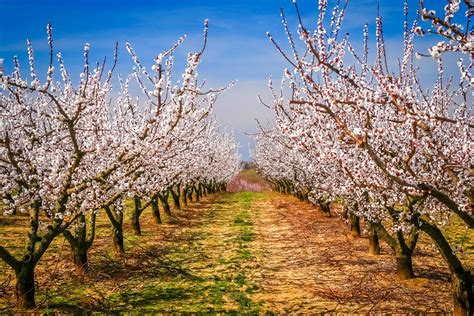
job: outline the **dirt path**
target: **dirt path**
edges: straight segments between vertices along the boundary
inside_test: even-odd
[[[351,238],[346,227],[339,218],[323,218],[315,208],[292,197],[267,191],[263,192],[240,192],[216,194],[174,213],[173,217],[165,219],[165,223],[157,227],[148,211],[142,217],[143,237],[132,236],[126,224],[126,255],[116,256],[111,252],[109,225],[106,220],[99,221],[97,238],[90,256],[91,273],[82,277],[73,274],[67,247],[60,240],[38,268],[38,292],[39,312],[86,312],[189,313],[295,313],[350,312],[355,313],[380,312],[449,311],[450,307],[448,274],[445,267],[440,267],[439,258],[431,259],[432,251],[419,251],[415,258],[415,273],[423,278],[399,283],[395,278],[395,261],[387,248],[383,246],[383,255],[375,257],[367,255],[367,239]],[[12,282],[0,294],[0,306],[11,302]],[[424,262],[423,269],[418,268],[420,260]]]
[[[420,311],[443,312],[450,310],[449,283],[446,268],[440,267],[440,258],[431,259],[432,253],[419,251],[414,260],[415,273],[422,278],[401,282],[395,279],[395,259],[385,245],[381,256],[371,256],[367,254],[368,248],[368,239],[350,237],[348,229],[338,217],[326,218],[312,206],[298,201],[294,198],[275,193],[267,193],[267,197],[257,202],[253,207],[254,211],[256,237],[251,247],[261,253],[262,275],[260,282],[263,290],[254,298],[264,302],[261,308],[279,312],[294,313],[349,312],[365,313],[370,312],[411,312]],[[423,261],[423,270],[417,263]]]

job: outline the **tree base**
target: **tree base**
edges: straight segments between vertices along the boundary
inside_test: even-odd
[[[464,316],[465,315],[474,315],[474,307],[473,286],[473,282],[472,277],[469,271],[465,271],[462,280],[454,275],[452,275],[453,298],[454,300],[454,315]]]
[[[16,285],[15,292],[16,302],[16,306],[21,309],[35,308],[35,290],[34,273],[31,268],[31,271],[22,269],[19,273],[16,274]]]
[[[405,280],[414,278],[415,276],[413,271],[412,260],[411,256],[402,256],[398,257],[397,255],[396,259],[397,265],[397,276],[399,280]]]
[[[114,233],[113,236],[113,243],[115,252],[122,254],[125,252],[124,249],[124,242],[123,235],[118,233]]]
[[[372,255],[380,255],[381,250],[380,247],[379,240],[377,235],[370,235],[369,238],[369,254]]]
[[[77,253],[74,253],[73,255],[74,259],[74,263],[79,269],[79,270],[83,272],[87,272],[89,269],[88,261],[87,252],[81,252]]]

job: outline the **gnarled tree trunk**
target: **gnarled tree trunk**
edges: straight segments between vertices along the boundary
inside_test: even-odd
[[[140,217],[143,210],[140,198],[139,198],[135,196],[133,200],[134,204],[134,208],[133,208],[131,221],[133,230],[135,235],[140,236],[141,234]]]
[[[51,243],[54,238],[62,232],[62,219],[56,219],[52,224],[47,227],[47,231],[40,237],[38,234],[40,205],[40,201],[34,201],[31,206],[30,213],[30,224],[28,234],[28,240],[26,252],[23,256],[21,260],[17,260],[8,250],[0,245],[0,258],[15,271],[16,282],[15,287],[16,306],[22,309],[35,307],[35,269],[36,265]]]
[[[62,233],[70,245],[73,257],[73,261],[78,268],[80,272],[85,272],[89,270],[88,261],[88,252],[92,244],[95,237],[96,214],[93,211],[90,215],[89,223],[87,223],[86,217],[84,214],[80,214],[78,217],[76,226],[72,233],[70,230],[66,230]],[[86,228],[89,227],[89,230]]]
[[[114,249],[117,253],[124,254],[124,246],[123,223],[123,212],[119,211],[115,212],[115,208],[109,206],[105,206],[104,209],[111,223],[112,227],[112,238]]]
[[[369,248],[369,254],[374,255],[379,255],[380,253],[380,247],[378,235],[371,222],[367,221],[368,230]]]
[[[356,214],[359,210],[359,206],[357,202],[355,202],[352,206],[352,210],[348,211],[350,226],[351,235],[354,237],[360,237],[361,233],[360,222],[360,218]]]
[[[187,188],[184,188],[181,193],[181,197],[183,205],[186,206],[188,205],[188,195]]]
[[[157,196],[154,196],[151,201],[152,212],[153,216],[154,217],[157,224],[162,224],[161,216],[159,211],[159,207],[158,200]]]
[[[405,251],[400,249],[396,251],[397,274],[397,276],[399,280],[404,280],[411,279],[415,277],[413,270],[412,258],[412,254],[411,251]]]
[[[358,216],[351,212],[350,215],[350,225],[351,235],[354,237],[360,237],[361,235],[360,220],[359,216]]]
[[[165,192],[167,193],[164,195],[158,194],[158,197],[162,204],[163,210],[167,216],[172,216],[171,209],[168,202],[169,192]]]
[[[15,291],[16,303],[17,307],[22,309],[35,307],[35,288],[34,269],[34,265],[30,262],[26,263],[22,263],[20,268],[16,272],[16,282]]]
[[[114,227],[112,233],[112,237],[114,249],[117,253],[123,254],[125,252],[124,247],[124,238],[123,231],[121,228],[120,230],[115,228]]]
[[[451,273],[452,277],[453,296],[454,304],[454,315],[474,315],[474,311],[473,282],[473,277],[469,271],[464,271],[464,274]]]
[[[170,189],[170,191],[173,201],[173,203],[176,209],[181,209],[180,201],[180,197],[179,194],[174,191],[174,189]],[[179,189],[178,187],[178,191],[179,193]]]
[[[320,209],[321,210],[324,217],[331,217],[330,208],[330,202],[326,200],[322,199],[319,199],[317,202],[318,205]]]
[[[193,199],[193,191],[194,189],[191,185],[190,189],[189,187],[187,191],[188,199],[191,202],[195,201]]]
[[[471,273],[464,268],[462,263],[457,256],[456,256],[447,240],[439,229],[434,225],[425,220],[420,218],[419,221],[419,228],[430,236],[437,246],[441,254],[450,268],[452,280],[452,284],[454,311],[454,315],[464,316],[470,315],[474,315],[474,302],[472,276]]]
[[[410,279],[415,277],[413,270],[412,259],[413,252],[416,246],[418,238],[418,231],[417,227],[413,226],[410,232],[407,237],[407,242],[404,236],[400,230],[396,232],[396,237],[392,237],[381,223],[372,223],[372,226],[376,231],[379,237],[383,239],[395,252],[396,258],[397,275],[398,279],[403,280]]]
[[[199,186],[198,184],[198,186],[194,186],[194,190],[196,201],[199,202],[201,197],[201,192]]]

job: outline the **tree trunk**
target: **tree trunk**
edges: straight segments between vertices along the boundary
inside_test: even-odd
[[[208,192],[214,194],[212,193],[216,193],[216,185],[214,184],[210,184],[208,187]]]
[[[87,250],[81,249],[76,249],[78,250],[74,252],[74,262],[77,267],[79,267],[80,270],[85,272],[89,270],[88,261]]]
[[[474,303],[472,277],[469,271],[466,271],[462,263],[453,251],[449,243],[437,226],[419,217],[419,225],[420,229],[429,235],[436,244],[441,254],[449,266],[451,272],[453,296],[454,315],[464,316],[465,315],[474,315]]]
[[[468,190],[467,190],[464,192],[467,197],[469,198],[470,202],[470,210],[471,210],[470,214],[473,218],[474,216],[474,188],[472,185],[471,188]]]
[[[330,202],[326,201],[319,200],[321,201],[318,201],[319,208],[320,208],[322,212],[324,217],[331,217],[330,210],[330,205],[329,207]]]
[[[157,224],[162,224],[161,216],[159,210],[158,199],[155,197],[154,197],[151,202],[152,211],[153,217],[154,217]]]
[[[96,213],[92,212],[90,215],[90,219],[89,224],[86,220],[86,216],[84,214],[80,214],[77,220],[77,224],[72,232],[69,230],[64,230],[63,235],[68,242],[71,248],[74,263],[78,268],[79,272],[84,272],[88,271],[88,257],[87,255],[88,251],[92,245],[95,235]]]
[[[187,189],[183,189],[182,194],[181,192],[181,197],[183,205],[185,206],[189,205],[188,204],[187,198],[188,199]]]
[[[138,215],[136,214],[132,214],[132,228],[135,236],[141,236],[141,229]]]
[[[172,196],[174,206],[175,206],[177,210],[181,209],[180,201],[179,199],[179,195],[175,193],[173,189],[171,189],[170,192]]]
[[[361,233],[360,223],[360,219],[359,216],[358,216],[352,212],[350,214],[350,221],[351,235],[354,237],[360,237]]]
[[[204,196],[204,194],[202,184],[199,184],[198,187],[198,193],[200,198],[203,198]]]
[[[125,252],[124,249],[124,239],[122,227],[120,225],[120,229],[113,228],[113,232],[112,234],[114,249],[117,253],[123,254]]]
[[[79,239],[76,239],[73,245],[70,241],[70,244],[74,263],[78,269],[79,272],[87,272],[89,268],[88,263],[88,258],[87,254],[89,249],[86,244]],[[64,236],[66,236],[65,233]]]
[[[356,202],[352,205],[352,209],[347,211],[349,212],[348,213],[350,224],[351,235],[354,237],[360,237],[361,233],[360,224],[360,218],[355,214],[357,213],[359,208],[359,204]]]
[[[368,235],[369,241],[369,254],[374,255],[379,255],[380,253],[380,247],[378,235],[376,231],[370,222],[367,223],[368,226],[369,236]]]
[[[165,213],[169,216],[172,216],[171,209],[169,204],[168,201],[165,200],[163,204],[163,209]]]
[[[105,206],[104,209],[112,225],[112,237],[114,249],[117,253],[122,254],[124,253],[124,247],[123,226],[123,212],[121,211],[115,212],[115,206],[113,212],[109,206]]]
[[[401,251],[397,251],[396,255],[397,271],[397,276],[399,280],[404,280],[411,279],[415,277],[413,270],[412,261],[412,254],[408,252],[404,252],[400,250]]]
[[[275,189],[276,190],[280,193],[282,193],[282,188],[280,184],[281,183],[276,182],[274,183]]]
[[[16,304],[18,308],[24,309],[31,308],[35,307],[35,293],[34,270],[34,266],[30,263],[28,264],[22,264],[21,268],[16,272],[16,286],[15,290]]]
[[[36,200],[31,204],[30,215],[30,227],[28,234],[27,253],[23,255],[22,261],[16,259],[11,253],[7,251],[4,247],[0,246],[0,258],[15,271],[16,282],[15,287],[16,306],[22,309],[35,307],[35,268],[37,263],[48,248],[55,237],[60,235],[62,220],[55,220],[53,225],[49,226],[46,233],[39,237],[37,233],[39,225],[39,220],[40,202]],[[36,247],[37,242],[41,241],[40,245]]]
[[[417,228],[414,225],[408,237],[408,244],[405,240],[402,231],[397,231],[396,238],[393,238],[384,227],[381,223],[371,223],[371,227],[372,227],[376,230],[378,237],[382,238],[395,252],[396,257],[397,271],[397,276],[400,280],[404,280],[414,278],[413,268],[412,263],[412,256],[417,242],[418,236]]]
[[[142,211],[141,208],[141,202],[139,198],[135,196],[134,201],[134,208],[132,214],[132,228],[134,232],[135,235],[140,236],[141,236],[141,229],[139,219]]]
[[[159,198],[161,202],[163,207],[163,210],[168,216],[172,216],[171,211],[171,209],[169,205],[168,200],[169,193],[168,193],[163,196],[164,195],[158,195]]]
[[[291,193],[290,190],[289,185],[288,187],[287,183],[284,182],[284,192],[285,194],[289,194]]]
[[[198,202],[200,201],[201,195],[199,188],[194,187],[194,190],[197,203]]]
[[[297,197],[300,201],[304,201],[304,197],[302,193],[299,191],[297,193]]]
[[[346,205],[345,204],[342,215],[343,220],[348,221],[349,219],[349,207]]]
[[[304,201],[308,203],[309,203],[309,197],[308,199],[309,192],[307,192],[303,194],[303,201]]]
[[[463,276],[461,278],[457,277],[455,273],[451,273],[452,279],[453,296],[454,306],[454,315],[458,315],[462,316],[466,315],[474,315],[474,308],[473,289],[472,276],[469,271],[465,271]]]

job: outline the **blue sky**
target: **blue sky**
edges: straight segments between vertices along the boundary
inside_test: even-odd
[[[45,31],[47,22],[52,21],[56,51],[61,51],[71,73],[78,73],[82,65],[82,52],[85,42],[91,43],[91,60],[102,60],[105,55],[111,58],[115,41],[120,42],[119,65],[116,74],[126,74],[133,67],[124,47],[126,41],[131,43],[146,66],[152,64],[152,58],[175,42],[180,35],[187,34],[186,44],[179,51],[177,63],[183,65],[186,52],[199,49],[202,39],[202,27],[204,19],[208,18],[210,22],[209,44],[200,69],[201,79],[206,79],[210,87],[224,85],[237,78],[239,83],[219,99],[215,109],[217,117],[222,124],[231,126],[241,146],[241,156],[248,160],[248,140],[246,133],[255,131],[255,118],[266,120],[271,115],[257,100],[257,94],[268,96],[267,83],[270,75],[277,79],[287,65],[266,38],[265,32],[270,31],[282,44],[286,42],[280,21],[279,8],[283,7],[295,30],[297,25],[291,0],[244,0],[236,1],[214,0],[165,1],[151,0],[146,1],[94,0],[0,0],[2,23],[0,31],[0,58],[5,58],[5,73],[11,73],[13,56],[17,55],[20,59],[22,68],[27,71],[27,57],[25,41],[28,37],[32,41],[39,70],[44,73],[47,66],[48,51]],[[403,16],[403,0],[380,0],[380,10],[384,18],[386,38],[390,51],[399,56]],[[349,4],[347,16],[344,23],[344,30],[349,32],[353,41],[360,39],[362,27],[366,22],[373,26],[377,7],[377,1],[361,0],[352,0]],[[305,20],[314,25],[317,14],[317,0],[299,0],[300,8]],[[438,9],[444,1],[426,0],[424,5]],[[417,0],[409,0],[412,16],[418,7]]]

